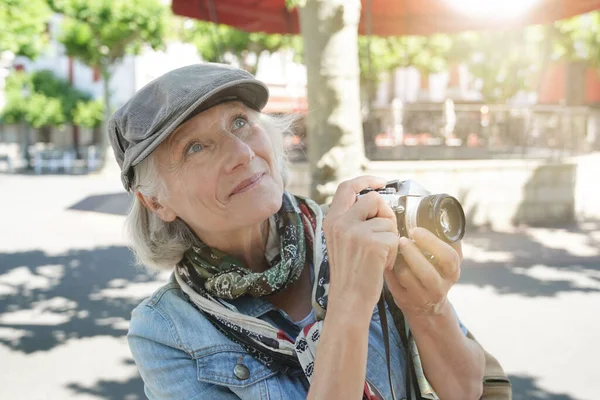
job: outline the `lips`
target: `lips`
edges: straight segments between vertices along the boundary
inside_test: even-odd
[[[233,195],[249,190],[253,187],[256,186],[265,174],[265,173],[260,172],[262,173],[258,173],[254,174],[250,177],[244,180],[232,191],[231,195]]]

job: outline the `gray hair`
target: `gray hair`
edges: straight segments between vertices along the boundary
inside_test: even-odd
[[[181,259],[185,251],[191,247],[197,241],[197,237],[188,225],[178,217],[173,222],[165,222],[142,204],[135,195],[126,219],[126,228],[130,243],[130,247],[135,255],[137,264],[156,270],[171,270]],[[293,114],[276,116],[260,113],[259,119],[260,123],[270,136],[277,163],[285,188],[288,182],[288,175],[287,158],[283,144],[283,135],[291,132],[299,117]],[[165,193],[164,183],[159,177],[155,157],[153,153],[134,168],[134,176],[132,186],[132,193],[138,191],[146,197],[162,197]]]

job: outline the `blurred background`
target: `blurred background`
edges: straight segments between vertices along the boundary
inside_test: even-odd
[[[96,0],[3,0],[0,4],[0,361],[0,399],[144,399],[143,388],[125,339],[131,310],[169,278],[135,266],[122,227],[131,199],[121,186],[118,167],[110,150],[104,128],[108,116],[148,82],[173,69],[198,62],[224,62],[244,68],[268,85],[271,95],[265,113],[296,113],[300,120],[284,140],[290,162],[292,192],[325,201],[342,178],[365,172],[393,179],[415,179],[432,191],[450,193],[462,202],[468,221],[462,277],[449,295],[462,320],[511,375],[515,399],[554,400],[598,400],[600,381],[595,361],[600,357],[598,307],[600,300],[600,10],[600,0],[530,0],[491,2],[472,0],[178,0]]]

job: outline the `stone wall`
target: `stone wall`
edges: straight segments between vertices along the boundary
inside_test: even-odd
[[[568,224],[580,219],[600,218],[600,154],[592,154],[558,162],[531,160],[482,160],[391,162],[370,162],[366,173],[384,177],[388,179],[414,179],[433,192],[450,194],[456,197],[463,205],[470,226],[487,226],[493,229],[501,229],[517,225],[547,226]],[[290,184],[289,188],[292,192],[307,196],[309,189],[308,167],[306,163],[291,164]]]
[[[575,187],[575,210],[577,218],[581,220],[592,219],[596,219],[600,220],[600,152],[577,157],[577,169]]]

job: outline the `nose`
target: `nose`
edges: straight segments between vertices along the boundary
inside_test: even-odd
[[[232,172],[238,167],[247,165],[255,156],[255,153],[249,145],[238,137],[230,133],[226,133],[224,139],[223,153],[225,169],[228,172]]]

